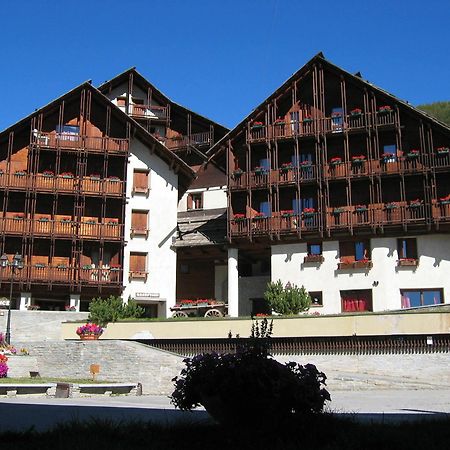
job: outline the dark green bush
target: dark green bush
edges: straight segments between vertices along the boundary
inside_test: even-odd
[[[218,422],[235,426],[260,427],[279,424],[300,416],[311,415],[322,412],[326,400],[330,400],[330,395],[324,387],[326,376],[312,364],[302,365],[292,362],[284,365],[273,359],[267,349],[270,341],[271,328],[265,318],[261,327],[257,325],[252,328],[252,335],[247,345],[237,349],[236,353],[219,354],[215,353],[207,353],[183,360],[186,366],[178,377],[174,377],[175,389],[171,396],[172,403],[182,410],[189,410],[202,404]]]
[[[311,304],[311,298],[303,285],[300,289],[296,284],[287,283],[284,287],[280,279],[275,283],[269,282],[264,296],[271,310],[279,314],[288,315],[296,314],[308,310]]]
[[[142,317],[144,313],[144,309],[136,304],[133,300],[129,299],[128,303],[124,305],[122,297],[111,296],[106,299],[100,298],[96,298],[92,300],[89,306],[89,312],[90,312],[88,320],[104,327],[109,322],[116,322],[117,320]]]

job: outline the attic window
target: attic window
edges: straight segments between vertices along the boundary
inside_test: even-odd
[[[125,107],[126,105],[126,98],[124,97],[118,97],[117,100],[117,106],[120,107]]]
[[[137,105],[144,105],[144,99],[140,98],[132,97],[132,102]]]
[[[187,209],[189,210],[193,210],[202,209],[203,207],[203,193],[199,192],[201,193],[194,193],[188,194],[187,203]]]

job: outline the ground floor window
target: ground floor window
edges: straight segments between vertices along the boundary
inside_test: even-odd
[[[318,306],[323,306],[322,292],[320,291],[316,291],[314,292],[309,292],[309,294],[311,298],[311,307]]]
[[[374,310],[373,309],[372,304],[372,290],[346,290],[344,291],[340,291],[341,295],[342,312],[370,311]]]
[[[417,290],[401,290],[401,308],[410,308],[415,307],[435,305],[439,304],[444,303],[443,293],[443,289],[421,289]]]

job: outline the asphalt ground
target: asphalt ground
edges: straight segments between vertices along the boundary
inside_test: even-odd
[[[38,431],[50,429],[59,422],[80,421],[95,419],[114,421],[118,423],[132,421],[150,421],[169,424],[182,421],[188,423],[202,422],[212,420],[202,407],[190,412],[175,410],[167,396],[142,396],[98,396],[64,399],[49,397],[20,396],[0,399],[0,431],[15,430],[27,430],[33,428]],[[437,390],[385,390],[332,392],[332,402],[328,403],[327,410],[339,415],[351,416],[356,420],[364,421],[391,422],[423,420],[431,420],[435,418],[450,417],[450,390]]]

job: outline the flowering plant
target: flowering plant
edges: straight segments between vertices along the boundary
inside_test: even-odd
[[[315,208],[304,208],[303,211],[303,213],[310,214],[315,212]]]
[[[423,204],[423,200],[417,199],[413,200],[412,199],[409,203],[409,206],[412,207],[419,207]]]
[[[330,164],[335,165],[342,163],[342,158],[340,157],[334,157],[330,159]]]
[[[100,174],[90,174],[89,177],[90,179],[95,180],[99,180],[100,178]]]
[[[366,159],[366,156],[361,154],[362,155],[358,155],[352,156],[352,161],[361,161]]]
[[[274,123],[276,125],[283,125],[285,124],[285,120],[282,118],[280,117],[276,119]]]
[[[235,221],[241,221],[245,220],[245,214],[234,214],[233,219]]]
[[[397,203],[395,202],[388,202],[387,204],[386,202],[385,209],[397,209],[399,207]]]
[[[72,178],[74,177],[73,173],[69,172],[64,172],[59,175],[63,178]]]
[[[312,116],[308,115],[303,118],[303,122],[312,122],[313,120]]]
[[[51,170],[44,170],[43,173],[42,173],[44,177],[52,177],[54,176],[54,172]]]
[[[450,151],[450,149],[448,147],[443,146],[436,148],[436,150],[437,154],[444,155],[449,153]]]
[[[102,327],[94,323],[86,323],[86,324],[82,326],[77,328],[76,332],[79,336],[86,335],[93,335],[100,336],[103,332],[104,331]]]
[[[75,306],[65,305],[65,311],[76,311],[76,310]]]
[[[359,204],[355,205],[355,210],[358,211],[365,211],[367,210],[367,206],[362,204]]]
[[[288,171],[293,169],[293,167],[294,167],[292,162],[286,162],[288,163],[283,163],[280,170],[283,172],[288,172]]]
[[[340,112],[333,112],[331,115],[332,118],[337,118],[342,116],[342,113]]]
[[[359,108],[355,108],[349,112],[353,116],[357,116],[362,114],[362,110]]]
[[[383,105],[385,106],[381,106],[378,108],[378,112],[382,112],[380,113],[387,112],[391,112],[392,110],[391,106],[387,105]]]
[[[390,159],[395,158],[395,154],[391,153],[384,153],[381,155],[381,159]]]
[[[107,178],[107,180],[112,182],[116,182],[120,181],[120,178],[116,176],[111,176]]]
[[[308,160],[307,160],[300,162],[300,166],[307,167],[311,166],[312,164],[312,162]]]
[[[243,170],[240,168],[236,168],[238,169],[235,169],[232,173],[233,176],[238,177],[242,175],[243,174]]]
[[[24,176],[26,175],[26,171],[22,170],[17,170],[19,171],[16,171],[14,175],[17,176]]]
[[[256,128],[261,128],[263,127],[263,123],[260,121],[254,121],[252,124],[251,128],[258,129]]]
[[[294,210],[281,210],[280,213],[282,217],[290,217],[295,215],[294,212]]]
[[[7,377],[8,369],[9,369],[7,364],[8,359],[4,354],[0,354],[0,378],[5,378]]]
[[[256,212],[253,217],[255,219],[261,219],[266,217],[264,213],[260,212]]]

